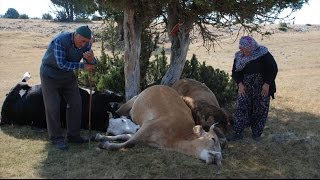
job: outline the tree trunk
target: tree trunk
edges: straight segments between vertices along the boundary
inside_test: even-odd
[[[191,28],[192,24],[192,18],[182,17],[181,16],[177,10],[177,4],[174,3],[169,5],[168,18],[168,26],[167,31],[169,32],[169,36],[171,43],[171,49],[170,62],[169,67],[166,73],[162,79],[161,84],[170,86],[180,79],[185,63],[187,54],[189,47],[190,43],[189,32]]]
[[[139,60],[141,49],[141,25],[139,22],[135,21],[135,10],[131,7],[126,7],[124,11],[124,27],[125,49],[124,61],[125,83],[125,96],[127,101],[136,95],[140,94],[140,65]]]
[[[170,61],[169,67],[166,73],[162,79],[161,84],[170,86],[180,79],[185,63],[188,50],[190,42],[190,40],[185,37],[180,37],[182,38],[178,38],[172,42],[171,52]]]

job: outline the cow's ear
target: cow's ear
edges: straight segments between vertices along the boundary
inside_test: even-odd
[[[113,117],[112,113],[111,112],[107,112],[109,116],[109,119],[112,119]]]
[[[193,130],[196,135],[200,137],[204,131],[201,125],[197,125],[193,127]]]

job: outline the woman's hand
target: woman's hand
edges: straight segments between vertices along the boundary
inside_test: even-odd
[[[262,87],[261,95],[265,97],[269,95],[269,87],[270,85],[266,83],[264,83]]]
[[[246,96],[245,95],[245,87],[243,83],[241,81],[238,85],[238,94],[242,97]]]

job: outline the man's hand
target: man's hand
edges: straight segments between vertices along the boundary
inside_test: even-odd
[[[91,72],[95,70],[95,65],[89,64],[84,64],[84,70]]]
[[[84,53],[83,52],[83,56],[87,61],[89,63],[93,63],[94,59],[94,54],[92,50],[91,50],[89,51],[88,51]]]

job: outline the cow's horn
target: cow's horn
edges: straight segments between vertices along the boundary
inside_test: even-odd
[[[218,124],[218,122],[217,122],[213,124],[212,124],[210,128],[210,131],[214,131],[213,130],[216,124]]]

